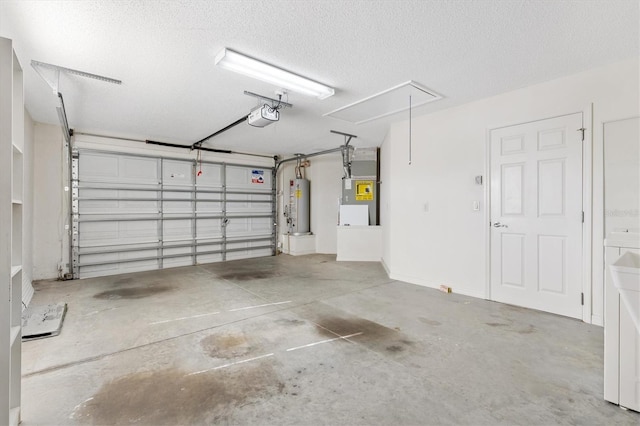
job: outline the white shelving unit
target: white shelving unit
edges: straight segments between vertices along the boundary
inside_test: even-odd
[[[24,139],[24,116],[23,73],[12,46],[12,40],[0,37],[0,303],[4,304],[0,309],[0,343],[0,373],[0,424],[16,425],[20,423],[21,365],[21,326],[23,269],[23,189],[24,163],[23,155]]]

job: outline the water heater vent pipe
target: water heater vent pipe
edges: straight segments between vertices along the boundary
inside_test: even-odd
[[[351,150],[354,147],[350,147],[349,144],[353,138],[358,136],[332,130],[329,132],[336,134],[343,135],[345,139],[345,143],[342,147],[343,170],[343,174],[344,174],[343,178],[347,179],[351,179]]]
[[[345,136],[345,144],[336,148],[331,149],[313,153],[309,154],[295,154],[296,156],[286,159],[281,160],[276,163],[276,172],[282,163],[293,161],[297,161],[301,158],[307,159],[311,157],[328,154],[336,152],[341,152],[343,157],[343,167],[345,167],[345,175],[347,171],[350,178],[351,153],[354,147],[349,145],[352,138],[357,138],[357,136],[331,130],[331,133],[339,134]]]

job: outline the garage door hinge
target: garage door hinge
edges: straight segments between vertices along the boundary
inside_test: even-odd
[[[581,140],[584,141],[585,139],[585,132],[586,128],[582,127],[584,128],[581,128],[576,130],[581,132]]]
[[[581,218],[582,223],[584,223],[585,219],[585,216],[584,211],[582,211]]]
[[[581,293],[581,305],[584,305],[584,293]]]

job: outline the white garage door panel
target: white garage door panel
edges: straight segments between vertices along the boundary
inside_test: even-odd
[[[180,255],[191,256],[192,252],[192,251],[191,247],[183,247],[169,248],[165,247],[163,250],[165,256],[172,257]]]
[[[223,261],[222,254],[213,254],[209,255],[198,255],[197,258],[197,263],[200,264],[219,262]],[[266,255],[260,256],[262,257],[271,255],[271,253]],[[231,260],[228,256],[226,260]]]
[[[82,278],[87,278],[104,276],[120,274],[153,270],[158,269],[157,260],[147,260],[149,261],[144,261],[121,263],[115,263],[103,265],[80,267],[80,273]]]
[[[266,202],[237,201],[235,200],[231,202],[227,201],[228,205],[227,210],[230,213],[255,214],[261,213],[262,214],[271,214],[271,204]]]
[[[230,250],[227,254],[227,259],[232,260],[243,259],[257,257],[263,257],[271,255],[271,249],[268,248],[264,249],[242,250],[243,248],[256,247],[260,247],[260,242],[255,242],[251,243],[236,243],[228,244],[228,249]],[[268,240],[263,243],[268,243]]]
[[[218,164],[214,164],[205,163],[201,164],[197,164],[196,167],[197,171],[203,171],[197,178],[197,185],[203,187],[209,187],[222,188],[223,176],[223,167]]]
[[[154,158],[140,157],[130,157],[107,153],[92,153],[88,152],[83,154],[82,160],[79,164],[79,172],[82,177],[82,181],[88,181],[110,183],[153,184],[158,184],[158,159]]]
[[[201,163],[187,160],[167,159],[83,150],[74,161],[74,273],[76,277],[97,276],[270,255],[274,254],[273,222],[274,208],[271,169],[215,163]]]
[[[80,210],[85,215],[91,214],[98,215],[101,213],[106,214],[148,213],[154,214],[158,212],[158,201],[127,201],[105,200],[87,200],[85,201],[80,201]]]
[[[83,179],[84,180],[88,180],[106,182],[118,181],[119,163],[118,157],[113,155],[107,154],[92,153],[84,156],[82,161],[79,165],[79,172]]]
[[[271,182],[272,178],[270,169],[233,166],[227,166],[226,171],[226,185],[229,190],[238,190],[243,189],[251,191],[260,190],[270,191],[271,187]]]
[[[163,267],[170,267],[187,266],[192,265],[192,251],[191,247],[179,247],[175,248],[163,248],[163,256],[166,256],[163,260]]]
[[[119,157],[119,172],[118,176],[121,182],[123,178],[137,184],[158,184],[158,159],[150,159],[138,157]]]
[[[196,232],[199,240],[203,238],[218,238],[222,237],[221,219],[201,219],[197,221]]]
[[[212,215],[217,214],[221,214],[223,209],[222,206],[222,201],[202,201],[198,198],[197,205],[197,212],[200,214],[207,214]]]
[[[228,189],[232,189],[247,188],[251,186],[251,170],[243,167],[242,168],[234,166],[228,166],[226,169],[226,182]]]
[[[166,159],[162,161],[162,181],[165,186],[191,186],[193,179],[193,166],[192,162]]]
[[[158,240],[158,233],[156,221],[119,222],[115,221],[113,222],[91,222],[81,223],[80,228],[80,247],[102,245],[129,244],[141,242],[153,242]]]
[[[163,223],[163,237],[164,241],[184,241],[192,239],[192,220],[165,220]],[[172,215],[164,215],[170,217]]]
[[[83,255],[83,262],[93,263],[97,263],[112,262],[116,263],[119,261],[132,260],[140,258],[146,258],[155,257],[157,254],[157,249],[148,249],[146,250],[140,250],[133,252],[111,253],[107,253],[91,254]]]
[[[269,235],[271,228],[271,222],[269,218],[235,218],[231,217],[227,226],[227,237],[230,239],[249,236],[257,234],[262,235]]]
[[[193,256],[189,255],[188,256],[172,258],[165,258],[163,261],[163,268],[179,267],[184,266],[192,266],[193,264],[192,257]]]
[[[189,199],[188,201],[163,201],[163,211],[167,217],[169,213],[173,213],[192,214],[192,203]],[[181,197],[184,198],[184,196]]]

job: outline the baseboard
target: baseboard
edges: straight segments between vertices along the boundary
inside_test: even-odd
[[[442,282],[435,283],[424,279],[419,277],[393,273],[394,274],[389,274],[389,277],[394,280],[401,281],[409,283],[435,289],[439,289]],[[482,290],[476,291],[471,290],[461,287],[457,287],[453,284],[447,283],[446,285],[450,286],[453,293],[459,294],[476,298],[484,300],[485,298]]]
[[[342,255],[344,256],[337,255],[336,260],[337,261],[361,262],[380,262],[380,259],[376,259],[368,258],[364,257],[360,258],[356,256],[351,257]]]
[[[381,257],[380,261],[385,271],[390,278],[391,276],[391,274],[390,269],[386,263],[383,257],[382,259]]]
[[[604,325],[604,321],[602,316],[600,315],[592,315],[591,318],[591,324],[603,327]]]

